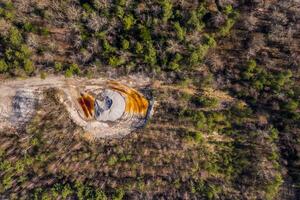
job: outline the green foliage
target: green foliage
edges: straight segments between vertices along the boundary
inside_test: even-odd
[[[176,32],[177,36],[177,38],[181,41],[185,39],[186,31],[185,29],[181,27],[179,22],[175,22],[174,24],[174,28]]]
[[[103,48],[105,53],[112,53],[116,51],[116,49],[110,45],[108,41],[105,39],[103,39]]]
[[[29,75],[34,72],[35,68],[32,62],[33,61],[27,60],[25,60],[24,63],[24,68],[25,72]]]
[[[89,3],[85,3],[83,4],[82,5],[82,6],[87,13],[93,13],[93,9]]]
[[[153,46],[153,44],[148,42],[146,48],[146,53],[144,57],[145,62],[148,64],[152,66],[156,64],[157,60],[156,59],[156,50]]]
[[[123,39],[122,42],[122,49],[125,50],[129,49],[130,45],[129,41],[125,39]]]
[[[187,24],[189,29],[190,27],[191,31],[197,30],[198,31],[202,31],[205,26],[205,24],[201,21],[201,17],[199,20],[198,15],[196,11],[191,11],[189,21],[188,19]]]
[[[266,200],[273,200],[275,198],[279,191],[280,187],[282,184],[284,182],[282,177],[281,174],[276,174],[276,176],[274,178],[273,182],[269,183],[266,187]]]
[[[4,59],[0,59],[0,73],[7,72],[8,68],[8,66]]]
[[[134,24],[135,23],[135,19],[134,19],[133,15],[128,15],[124,17],[123,18],[123,25],[125,30],[127,30],[131,29],[131,28]]]
[[[41,72],[40,77],[42,79],[46,79],[47,75],[47,73],[45,72]]]
[[[163,11],[163,19],[162,19],[164,23],[168,23],[166,22],[171,18],[173,14],[172,10],[173,6],[172,2],[169,0],[162,0],[160,3],[162,7]]]
[[[229,15],[229,14],[233,13],[234,10],[233,9],[232,5],[227,5],[224,10],[223,12],[227,15]]]
[[[70,78],[68,77],[72,77],[74,73],[77,75],[79,75],[80,71],[81,73],[79,66],[77,64],[73,63],[72,63],[65,72],[65,77]]]
[[[112,199],[115,200],[122,200],[123,199],[125,194],[124,190],[120,189],[118,189]]]
[[[202,133],[197,131],[198,132],[196,132],[190,131],[192,132],[188,132],[187,137],[189,140],[192,140],[196,142],[197,143],[203,143],[204,139],[204,138]]]
[[[204,34],[204,43],[208,45],[210,47],[215,47],[216,46],[216,42],[214,38],[210,35],[208,34]]]
[[[22,36],[20,32],[19,32],[17,28],[13,27],[9,30],[9,39],[8,39],[10,43],[13,47],[17,47],[21,45],[22,41]]]
[[[113,56],[112,55],[109,59],[109,65],[111,65],[113,67],[117,67],[125,63],[125,59],[121,57]]]
[[[228,36],[230,32],[231,29],[235,23],[235,20],[231,18],[227,19],[224,26],[220,28],[219,32],[222,37]]]
[[[169,68],[173,71],[180,71],[181,67],[179,63],[178,63],[181,59],[182,61],[182,56],[178,53],[176,53],[174,58],[169,64]]]
[[[67,186],[64,186],[62,193],[62,197],[64,200],[68,198],[67,197],[71,195],[73,193],[71,187],[69,185],[65,185]]]
[[[192,102],[196,105],[198,106],[205,107],[213,108],[217,106],[219,104],[218,99],[214,98],[207,97],[201,96],[196,96],[192,98]]]
[[[135,48],[135,52],[138,54],[142,54],[143,52],[143,45],[139,42],[137,42]]]
[[[123,7],[119,6],[117,6],[116,9],[116,14],[119,18],[123,18],[124,14],[125,14],[124,9]]]
[[[108,165],[111,166],[115,165],[116,163],[117,165],[118,159],[116,156],[112,156],[110,157],[109,157],[108,161]]]
[[[140,25],[139,24],[140,35],[141,39],[145,42],[151,42],[151,36],[150,32],[146,26]]]
[[[205,14],[207,14],[208,11],[203,3],[202,2],[196,10],[197,17],[198,19],[202,19]]]
[[[54,64],[54,68],[56,72],[62,71],[63,67],[62,63],[58,62],[55,62]]]
[[[193,66],[194,66],[201,63],[203,60],[203,59],[207,53],[209,49],[209,46],[205,44],[201,45],[200,45],[195,49],[191,52],[189,59],[189,63]]]
[[[294,112],[298,109],[299,105],[298,101],[294,100],[292,100],[288,101],[287,103],[285,103],[283,107],[284,107],[284,109],[290,112]]]

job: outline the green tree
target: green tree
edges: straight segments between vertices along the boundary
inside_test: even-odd
[[[143,52],[143,45],[139,42],[137,42],[135,48],[135,52],[138,54],[142,54]]]
[[[34,68],[35,69],[33,64],[32,61],[27,59],[27,60],[24,61],[24,69],[27,74],[30,74],[34,72]]]
[[[131,28],[134,24],[135,23],[135,19],[134,19],[133,15],[130,14],[130,15],[125,16],[123,19],[123,25],[125,30],[127,30],[131,29]]]
[[[62,71],[63,67],[62,63],[58,62],[56,62],[55,61],[54,66],[55,71],[60,72],[58,71]]]
[[[185,39],[186,31],[185,29],[181,27],[179,22],[175,22],[174,24],[174,28],[178,39],[181,41]]]
[[[163,0],[161,3],[161,4],[163,11],[163,22],[166,23],[169,19],[170,18],[171,18],[173,14],[172,10],[173,6],[171,1],[169,0]]]
[[[10,27],[9,34],[9,40],[10,44],[14,46],[15,47],[17,47],[21,44],[22,40],[22,36],[20,32],[19,32],[17,28],[13,27],[11,29]]]
[[[0,62],[0,73],[7,72],[8,68],[8,66],[4,59],[1,59]]]
[[[121,65],[125,63],[125,61],[122,57],[112,56],[109,58],[109,65],[112,65],[110,66],[116,67]]]
[[[124,39],[122,41],[122,49],[125,50],[129,49],[130,44],[128,40]]]
[[[156,58],[157,54],[156,50],[153,45],[152,43],[148,42],[147,45],[147,51],[144,57],[145,62],[153,66],[154,65],[155,65],[157,61]]]

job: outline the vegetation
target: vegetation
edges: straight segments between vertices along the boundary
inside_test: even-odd
[[[47,100],[32,121],[16,135],[12,129],[0,134],[0,199],[196,199],[300,199],[300,161],[299,144],[300,123],[299,50],[300,42],[298,21],[300,10],[296,0],[264,2],[254,1],[173,1],[169,0],[147,1],[104,0],[20,1],[0,0],[0,79],[38,75],[43,79],[52,74],[62,74],[66,77],[79,76],[97,77],[105,75],[112,77],[130,74],[141,73],[153,79],[152,92],[157,102],[151,122],[144,128],[122,139],[99,140],[94,142],[85,141],[82,131],[72,123],[55,97],[55,91],[46,91]]]

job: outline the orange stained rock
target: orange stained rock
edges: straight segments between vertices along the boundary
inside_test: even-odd
[[[82,108],[84,113],[87,118],[93,117],[94,113],[94,105],[95,99],[91,95],[84,93],[86,94],[81,94],[81,97],[78,98],[78,101]]]
[[[131,114],[135,114],[139,115],[143,117],[146,116],[149,104],[148,100],[140,93],[138,91],[121,84],[115,81],[108,81],[108,88],[120,92],[125,98],[126,103],[125,108],[125,112]]]

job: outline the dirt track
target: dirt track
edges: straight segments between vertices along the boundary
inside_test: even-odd
[[[83,120],[76,100],[80,94],[80,92],[87,91],[91,91],[95,93],[104,89],[107,79],[105,78],[92,79],[78,78],[66,78],[63,76],[50,76],[45,79],[41,79],[36,77],[26,79],[8,80],[1,84],[0,89],[0,129],[7,128],[17,128],[30,120],[34,116],[36,105],[43,102],[43,91],[52,88],[58,89],[60,102],[65,105],[65,107],[68,112],[71,119],[78,125],[82,127],[93,135],[93,137],[107,137],[124,135],[131,131],[131,124],[134,120],[130,117],[126,121],[121,121],[111,127],[108,124],[99,122],[90,122]],[[132,76],[117,79],[117,81],[138,89],[144,87],[150,83],[150,79],[140,76]]]

